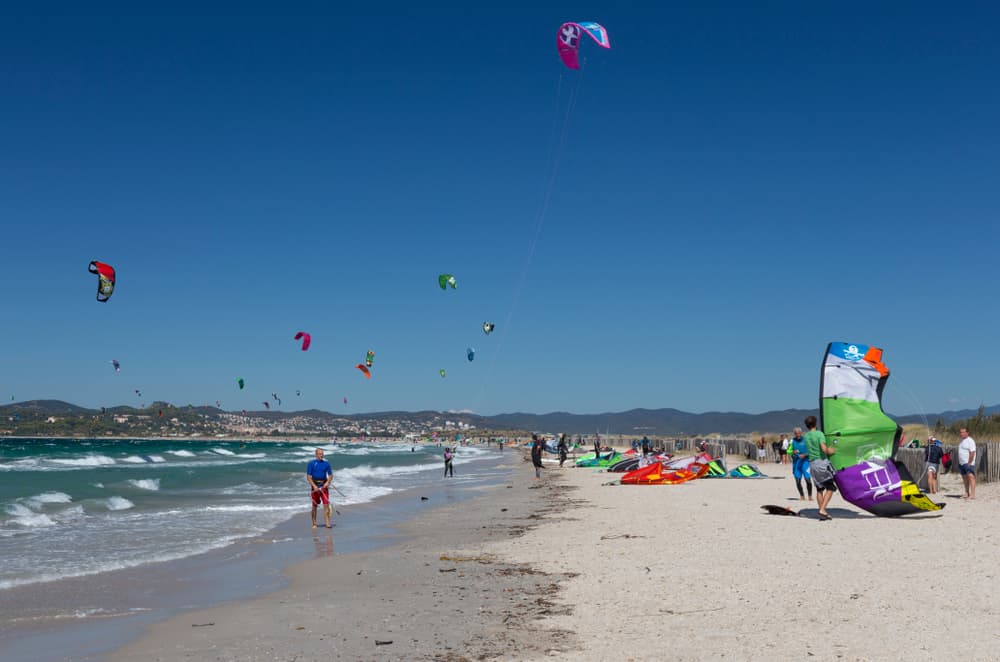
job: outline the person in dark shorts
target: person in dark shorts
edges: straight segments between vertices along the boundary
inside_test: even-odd
[[[827,507],[833,495],[837,490],[835,479],[835,470],[828,457],[836,452],[836,444],[828,444],[825,435],[817,429],[817,418],[811,415],[806,418],[804,422],[808,431],[804,437],[810,462],[809,468],[812,480],[817,489],[817,504],[819,508],[819,520],[824,521],[832,519],[827,511]]]
[[[443,454],[445,466],[444,471],[444,477],[448,477],[449,475],[454,476],[453,461],[454,456],[452,450],[448,447],[446,447]]]
[[[559,466],[562,467],[564,463],[567,458],[568,450],[568,446],[565,433],[560,438],[557,448],[559,456]]]
[[[935,495],[938,491],[937,479],[940,465],[944,452],[941,442],[933,437],[929,437],[925,452],[925,471],[927,475],[928,493]]]
[[[531,451],[531,457],[533,466],[535,470],[535,479],[538,480],[541,476],[541,470],[543,466],[542,460],[543,444],[542,440],[536,435],[533,435],[533,443]]]
[[[324,507],[325,523],[326,528],[331,528],[331,508],[329,494],[329,487],[332,481],[332,467],[324,458],[324,452],[323,448],[316,448],[315,453],[315,458],[308,463],[306,477],[311,489],[311,500],[312,504],[311,515],[313,528],[317,528],[317,508],[322,503]]]

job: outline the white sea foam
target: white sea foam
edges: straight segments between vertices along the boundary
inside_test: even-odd
[[[98,483],[94,483],[93,486],[99,488],[103,489],[104,488],[104,484],[99,482]]]
[[[236,455],[234,452],[224,448],[213,448],[212,451],[217,454],[225,456],[232,456]]]
[[[199,510],[206,512],[228,512],[232,513],[243,512],[263,512],[290,511],[303,510],[302,504],[288,505],[243,504],[229,504],[231,505],[211,506],[207,506]]]
[[[111,465],[115,464],[115,460],[110,457],[102,455],[90,455],[80,458],[54,458],[47,461],[62,466],[83,467],[89,467]]]
[[[176,450],[166,451],[170,454],[180,457],[195,457],[195,453],[188,450]]]
[[[127,510],[134,507],[134,503],[126,498],[118,496],[112,496],[107,499],[106,503],[108,510],[115,511]]]
[[[139,489],[150,491],[158,491],[160,488],[160,479],[130,479],[128,483]]]
[[[35,512],[23,504],[17,503],[13,503],[5,506],[5,511],[10,517],[8,523],[15,526],[27,528],[32,528],[47,527],[55,525],[55,521],[47,515]]]

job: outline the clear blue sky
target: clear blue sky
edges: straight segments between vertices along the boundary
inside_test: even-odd
[[[446,409],[597,412],[639,407],[756,411],[816,405],[820,362],[830,339],[881,345],[893,373],[885,404],[899,414],[1000,403],[996,293],[1000,176],[1000,44],[995,3],[771,2],[767,3],[328,3],[18,3],[4,8],[0,23],[0,222],[8,282],[0,323],[0,390],[17,399],[56,398],[93,406],[156,400],[252,409],[277,390],[286,409],[316,407],[329,410]],[[583,79],[558,61],[554,34],[563,20],[599,20],[610,33],[610,52],[585,42]],[[110,303],[96,303],[92,258],[114,264],[120,280]],[[370,382],[353,367],[371,347],[377,352]],[[313,333],[313,349],[303,354],[291,338],[298,329]],[[441,292],[435,280],[442,271],[457,275],[458,290]],[[489,338],[479,328],[485,319],[498,325]]]

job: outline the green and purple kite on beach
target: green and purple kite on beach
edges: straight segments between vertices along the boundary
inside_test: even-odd
[[[882,349],[863,345],[834,342],[828,345],[822,368],[820,392],[821,427],[829,442],[836,445],[836,452],[829,458],[836,471],[836,483],[846,501],[876,515],[892,517],[942,509],[944,504],[934,503],[921,492],[905,467],[893,461],[903,429],[882,410],[882,393],[889,376],[889,370],[882,362]]]

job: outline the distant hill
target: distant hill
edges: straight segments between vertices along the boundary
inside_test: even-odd
[[[802,420],[813,411],[794,409],[753,414],[733,412],[709,412],[697,414],[670,408],[658,409],[635,409],[623,412],[611,412],[596,414],[574,414],[563,412],[539,414],[514,413],[485,417],[494,427],[570,433],[608,432],[616,434],[643,434],[674,435],[708,433],[732,434],[757,431],[766,432],[785,431],[802,424]]]
[[[0,407],[0,412],[28,413],[51,416],[52,415],[84,415],[96,413],[97,410],[93,410],[85,408],[62,401],[56,400],[36,400],[9,404]]]
[[[737,412],[716,412],[692,413],[669,408],[586,414],[555,412],[542,414],[516,413],[483,416],[467,412],[443,412],[427,410],[413,412],[395,411],[360,413],[333,413],[315,409],[291,412],[276,409],[247,412],[251,416],[273,421],[282,421],[297,417],[316,420],[328,423],[336,420],[365,421],[404,420],[429,427],[443,426],[444,422],[465,423],[477,428],[539,431],[553,433],[585,434],[595,432],[630,435],[734,434],[756,432],[784,432],[802,424],[804,418],[817,411],[804,409],[789,409],[753,414]],[[0,406],[0,417],[16,414],[39,416],[94,416],[102,412],[55,400],[36,400]],[[929,414],[917,414],[893,417],[901,424],[927,422],[932,426],[940,417],[946,424],[975,416],[978,410],[968,409]],[[214,419],[224,414],[234,414],[209,406],[179,407],[157,402],[144,410],[189,413]],[[143,411],[130,406],[107,407],[106,413],[137,413]],[[984,408],[987,415],[1000,413],[1000,405]]]

